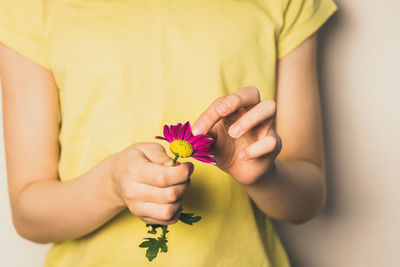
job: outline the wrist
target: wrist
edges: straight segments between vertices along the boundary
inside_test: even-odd
[[[117,162],[117,154],[113,154],[104,160],[105,172],[104,178],[102,183],[105,189],[106,194],[109,198],[113,205],[118,208],[122,208],[126,207],[126,205],[122,197],[122,195],[119,189],[117,177],[115,170],[116,170]]]

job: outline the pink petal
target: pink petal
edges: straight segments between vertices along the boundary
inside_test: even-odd
[[[210,138],[202,138],[198,140],[197,140],[191,144],[194,144],[192,145],[208,144],[212,144],[214,141],[214,139]]]
[[[187,127],[188,127],[188,122],[187,122],[185,123],[184,123],[182,127],[180,129],[178,135],[178,139],[183,140],[184,140],[183,137],[185,136]]]
[[[193,145],[193,147],[194,151],[203,150],[210,150],[212,146],[212,144],[206,144],[196,145],[197,144]]]
[[[163,137],[159,136],[155,136],[156,139],[160,139],[168,141],[168,140]]]
[[[168,142],[172,142],[172,137],[170,131],[170,127],[167,125],[164,126],[164,130],[163,132],[165,137]]]
[[[209,145],[213,144],[214,140],[212,139],[202,139],[197,141],[193,143],[192,144],[192,145],[194,149],[199,146],[207,144]]]
[[[214,157],[214,155],[208,151],[197,151],[193,153],[192,156],[208,157]]]
[[[206,149],[202,148],[204,149],[199,149],[194,151],[194,153],[201,152],[210,152],[210,149]]]
[[[184,132],[183,140],[184,140],[188,141],[191,137],[192,135],[191,126],[189,121],[187,121],[187,125],[188,123],[186,130],[185,134]]]
[[[211,158],[207,157],[204,157],[194,156],[192,157],[200,161],[207,163],[216,164],[215,160]]]
[[[197,134],[199,135],[195,135],[191,137],[193,138],[189,139],[189,143],[193,144],[194,143],[202,139],[209,138],[211,138],[207,135],[203,134]]]
[[[180,127],[179,125],[173,125],[169,128],[171,129],[172,138],[174,139],[178,139],[178,135]]]

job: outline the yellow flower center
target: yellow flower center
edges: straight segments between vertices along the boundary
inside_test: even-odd
[[[180,157],[184,158],[189,157],[192,155],[193,151],[193,149],[190,143],[184,140],[180,140],[176,139],[170,145],[170,149],[174,154],[178,154]]]

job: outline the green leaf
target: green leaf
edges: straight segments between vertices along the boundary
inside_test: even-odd
[[[152,234],[156,234],[157,233],[156,230],[158,228],[162,228],[163,226],[164,225],[154,224],[146,224],[146,227],[150,227],[150,225],[152,229],[147,232],[148,233]]]
[[[156,244],[155,244],[151,246],[147,249],[146,254],[146,256],[150,262],[151,261],[157,256],[159,250],[159,246]]]
[[[152,230],[149,230],[148,233],[154,233],[155,235],[157,227],[162,229],[162,235],[156,239],[157,238],[145,238],[146,241],[142,242],[139,246],[140,247],[147,247],[146,253],[146,257],[147,257],[149,261],[152,261],[157,255],[161,249],[161,253],[164,253],[168,251],[166,235],[169,231],[167,230],[168,226],[169,225],[148,224],[146,224],[146,227],[152,227]]]
[[[149,241],[145,241],[140,244],[139,247],[149,247],[155,244],[158,241],[154,238],[144,238],[148,240]]]
[[[168,248],[166,243],[168,242],[165,237],[161,236],[163,237],[158,237],[157,239],[153,238],[144,238],[148,240],[143,242],[138,246],[141,247],[148,247],[148,249],[146,251],[146,256],[150,262],[151,261],[157,256],[157,255],[160,249],[161,249],[161,252],[165,252],[164,253],[168,251]]]
[[[157,233],[155,229],[156,228],[153,228],[146,233],[155,234]]]
[[[168,250],[167,244],[166,243],[162,243],[161,246],[161,248],[162,252],[166,253]]]
[[[200,219],[201,221],[201,216],[192,216],[195,214],[191,213],[183,213],[181,212],[179,219],[181,221],[184,223],[191,225],[194,223],[199,221]]]

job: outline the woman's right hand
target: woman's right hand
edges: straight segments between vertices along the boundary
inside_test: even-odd
[[[194,166],[191,162],[177,163],[172,167],[172,158],[168,156],[163,146],[157,143],[144,142],[142,143],[137,143],[113,155],[111,162],[111,176],[115,190],[121,203],[126,206],[133,214],[137,216],[144,222],[148,224],[160,224],[164,225],[173,224],[177,222],[180,216],[183,194],[190,184],[190,176],[193,172]]]

